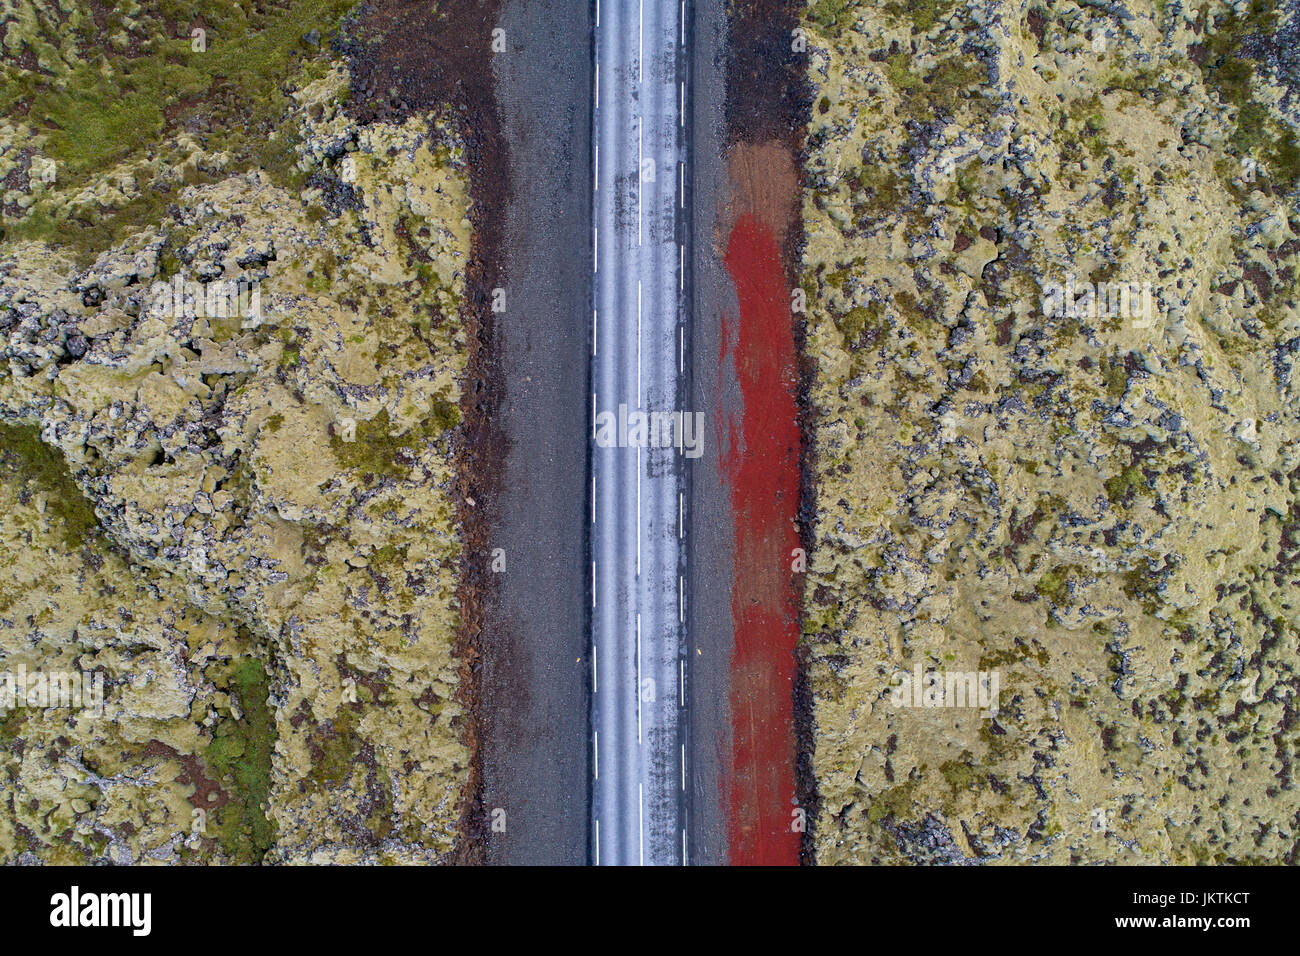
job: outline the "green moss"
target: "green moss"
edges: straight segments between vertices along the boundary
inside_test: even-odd
[[[17,488],[20,501],[39,493],[45,500],[47,513],[52,514],[61,528],[61,536],[67,547],[76,548],[93,542],[101,532],[91,503],[74,481],[61,453],[41,441],[37,426],[0,424],[0,479],[11,483]]]
[[[1128,387],[1129,375],[1123,359],[1117,352],[1102,360],[1100,364],[1103,380],[1107,393],[1117,400],[1123,397]]]
[[[859,220],[879,221],[900,207],[906,197],[907,182],[890,163],[874,163],[861,166],[848,181],[855,188],[852,199],[854,214]]]
[[[362,757],[366,744],[359,732],[360,717],[356,710],[344,706],[329,723],[328,731],[318,727],[311,737],[312,764],[309,778],[316,787],[323,790],[336,789],[353,783],[354,769],[360,766],[367,770],[364,787],[370,806],[364,819],[366,828],[375,840],[384,840],[393,833],[393,799],[391,791],[376,774],[371,773]],[[369,690],[365,683],[357,683],[358,698],[366,701]],[[368,704],[372,705],[379,702],[369,699]]]
[[[1169,85],[1168,77],[1159,69],[1152,67],[1143,67],[1134,69],[1117,70],[1109,74],[1104,81],[1105,88],[1123,90],[1145,98],[1152,96],[1158,101],[1167,93]]]
[[[817,0],[812,5],[808,14],[809,20],[813,23],[824,28],[829,35],[837,36],[843,24],[841,22],[845,9],[849,4],[849,0]]]
[[[1136,567],[1124,573],[1122,579],[1121,590],[1129,599],[1146,605],[1157,600],[1162,579],[1158,568],[1148,559],[1143,559]],[[1114,670],[1119,674],[1119,669],[1115,665]]]
[[[936,317],[939,311],[937,303],[932,300],[921,301],[915,296],[905,290],[900,290],[894,296],[894,301],[907,328],[913,331],[923,331],[933,333],[940,327]]]
[[[1037,592],[1060,607],[1069,604],[1069,586],[1071,581],[1077,580],[1083,576],[1083,570],[1078,564],[1059,565],[1044,573],[1034,587]]]
[[[251,657],[235,661],[223,674],[214,677],[214,683],[236,698],[242,712],[239,718],[229,713],[217,722],[204,759],[214,777],[230,795],[230,801],[215,811],[218,841],[227,855],[240,864],[258,862],[275,843],[277,827],[267,814],[272,760],[276,735],[275,723],[269,703],[269,680],[261,662]]]
[[[1120,474],[1113,476],[1105,481],[1104,485],[1109,499],[1112,504],[1119,504],[1128,499],[1129,495],[1145,488],[1145,479],[1140,469],[1133,465],[1129,465],[1124,468]]]
[[[875,796],[868,809],[867,818],[872,823],[878,823],[887,818],[905,818],[911,811],[917,784],[917,780],[908,780],[907,782],[889,789]]]
[[[926,76],[926,83],[944,90],[953,89],[958,93],[984,85],[988,79],[987,68],[975,57],[962,55],[943,58]]]
[[[919,88],[922,82],[919,76],[912,73],[910,67],[911,59],[908,54],[900,52],[893,55],[886,61],[885,74],[891,85],[901,92],[908,92]]]
[[[1300,183],[1300,148],[1293,130],[1274,119],[1266,106],[1255,98],[1256,82],[1254,61],[1244,55],[1244,41],[1251,36],[1277,36],[1277,6],[1267,0],[1252,0],[1243,13],[1230,9],[1206,27],[1205,41],[1201,45],[1200,67],[1204,81],[1218,93],[1222,101],[1237,108],[1238,113],[1229,142],[1233,152],[1242,157],[1250,156],[1263,163],[1269,176],[1289,190]]]
[[[955,118],[964,103],[971,115],[965,118],[972,122],[980,121],[989,111],[988,101],[981,95],[988,82],[987,68],[974,56],[956,55],[943,58],[928,72],[922,76],[913,71],[911,58],[906,52],[897,52],[886,60],[884,70],[886,78],[902,97],[905,117],[927,124],[941,118]]]
[[[331,446],[341,465],[379,476],[402,478],[409,474],[409,466],[398,461],[399,454],[405,458],[412,443],[409,437],[390,435],[391,425],[387,409],[382,409],[374,419],[357,422],[354,441],[345,441],[338,435],[331,435]]]
[[[1266,173],[1276,180],[1285,184],[1293,183],[1300,178],[1300,148],[1297,144],[1295,132],[1274,120],[1265,105],[1249,101],[1240,107],[1235,128],[1229,143],[1236,155],[1253,157],[1264,165]],[[1238,170],[1232,169],[1234,177]]]
[[[328,293],[331,288],[338,269],[337,256],[331,251],[325,250],[318,259],[307,281],[308,288],[318,294]]]
[[[428,422],[431,429],[436,433],[440,434],[454,427],[459,424],[461,417],[459,408],[457,404],[443,397],[437,397],[432,401]]]
[[[381,842],[389,838],[394,830],[393,818],[394,814],[394,803],[392,795],[388,787],[380,786],[378,792],[378,798],[365,818],[366,827],[374,839]]]
[[[955,0],[909,0],[905,3],[892,0],[884,5],[885,12],[898,19],[910,19],[915,33],[925,33],[936,23],[949,17],[955,4]]]
[[[1014,664],[1029,660],[1037,662],[1039,666],[1046,666],[1050,659],[1050,655],[1044,647],[1035,640],[1028,642],[1020,638],[1016,638],[1014,647],[982,651],[979,657],[977,666],[978,670],[993,670],[1005,665]]]
[[[179,164],[184,157],[157,156],[159,147],[180,130],[191,130],[209,149],[227,152],[234,161],[220,176],[235,170],[264,169],[277,182],[296,186],[294,129],[284,122],[292,102],[285,88],[291,77],[304,82],[325,74],[329,53],[306,48],[301,36],[314,29],[328,35],[357,0],[301,0],[290,5],[251,5],[232,0],[172,0],[137,12],[129,21],[109,10],[110,34],[125,29],[131,43],[126,51],[106,53],[93,18],[85,35],[70,21],[40,24],[38,35],[10,38],[0,65],[0,112],[11,117],[25,108],[25,121],[47,137],[46,154],[58,163],[58,190],[39,199],[30,215],[7,226],[6,236],[55,241],[82,259],[145,223],[158,221],[186,181],[203,182],[207,175],[189,166],[184,177],[160,190],[149,189],[123,206],[71,221],[57,214],[61,197],[75,193],[115,163],[154,155],[166,166]],[[18,58],[47,48],[58,67],[54,72],[23,70]],[[208,34],[206,52],[193,51],[189,25],[202,21]]]
[[[5,746],[18,738],[22,725],[26,722],[28,715],[24,709],[19,708],[0,715],[0,746]]]
[[[313,781],[326,787],[337,787],[347,782],[359,755],[362,742],[357,730],[360,718],[353,710],[342,708],[331,722],[332,733],[313,735],[313,758],[310,776]],[[358,687],[359,694],[363,687]]]
[[[887,327],[888,323],[884,316],[884,309],[882,303],[872,302],[866,306],[854,308],[836,320],[836,326],[842,335],[843,347],[847,350],[851,350],[866,330],[880,331]]]
[[[398,567],[404,565],[410,545],[404,544],[399,545],[388,543],[376,550],[369,558],[369,566],[376,571]]]
[[[972,123],[981,119],[989,112],[989,107],[981,92],[988,84],[988,69],[973,56],[950,56],[942,60],[925,77],[926,89],[925,108],[922,112],[924,119],[956,116],[961,103],[968,101],[974,108],[974,115],[969,118]]]
[[[972,765],[972,755],[968,752],[963,752],[961,761],[946,761],[940,767],[940,772],[949,785],[951,792],[954,797],[961,792],[979,788],[986,783],[984,775]]]
[[[409,473],[411,464],[418,456],[423,445],[458,424],[460,417],[459,407],[443,396],[437,396],[432,403],[431,411],[419,425],[397,435],[391,434],[392,426],[387,409],[382,409],[372,420],[357,422],[354,442],[346,442],[337,434],[331,436],[331,446],[339,463],[345,467],[357,469],[365,474],[396,479],[405,478]]]

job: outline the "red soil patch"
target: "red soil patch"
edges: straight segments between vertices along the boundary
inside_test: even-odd
[[[740,316],[723,331],[739,335],[734,368],[745,408],[727,436],[735,457],[724,460],[724,479],[729,483],[735,522],[733,602],[734,652],[730,677],[734,752],[724,790],[730,802],[730,852],[733,863],[813,863],[813,832],[819,801],[812,765],[814,738],[811,699],[799,637],[803,575],[792,572],[791,550],[810,546],[815,493],[808,477],[811,448],[801,442],[812,366],[801,355],[804,343],[802,316],[791,314],[789,292],[798,275],[804,236],[798,212],[804,138],[813,99],[806,55],[791,42],[806,10],[806,0],[747,0],[727,5],[726,113],[729,186],[719,221],[726,266],[736,288]],[[804,833],[791,830],[795,808],[807,812]]]
[[[744,865],[796,865],[799,861],[801,834],[792,827],[795,798],[795,649],[799,634],[797,576],[792,569],[792,554],[800,545],[797,521],[801,482],[797,360],[784,267],[776,231],[752,212],[744,211],[731,229],[724,261],[738,294],[739,318],[734,339],[730,320],[722,340],[739,342],[732,355],[724,344],[722,364],[733,361],[744,409],[733,422],[723,469],[729,484],[735,524],[735,575],[732,594],[734,638],[730,695],[734,743],[724,788],[728,802],[730,863]]]

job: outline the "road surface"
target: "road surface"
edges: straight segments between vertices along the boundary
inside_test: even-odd
[[[505,308],[496,317],[503,393],[497,419],[507,446],[500,484],[499,518],[490,542],[504,556],[505,570],[493,575],[496,591],[484,624],[482,681],[484,810],[488,863],[500,864],[584,865],[591,858],[589,703],[587,542],[588,436],[584,423],[590,402],[589,357],[591,270],[582,239],[591,233],[591,168],[586,150],[591,136],[593,10],[569,0],[506,0],[495,25],[504,30],[506,48],[493,55],[501,124],[509,155],[509,202],[487,215],[504,215],[501,257]]]
[[[687,6],[690,72],[687,80],[690,214],[692,243],[687,255],[690,322],[686,336],[687,405],[708,411],[711,423],[706,453],[691,464],[685,502],[688,552],[686,622],[688,638],[687,706],[690,717],[687,751],[692,758],[688,774],[688,854],[691,865],[721,865],[729,861],[727,811],[721,788],[733,749],[730,703],[730,666],[733,644],[732,599],[734,527],[730,490],[722,470],[721,421],[741,403],[734,379],[726,375],[720,358],[729,342],[722,317],[737,315],[736,295],[714,245],[722,227],[717,219],[727,193],[724,102],[727,22],[722,0],[695,0]]]
[[[687,338],[688,213],[686,8],[683,0],[598,0],[595,9],[595,94],[593,100],[593,308],[591,318],[592,405],[590,517],[592,656],[592,861],[599,864],[676,864],[689,862],[687,783],[690,758],[686,722],[685,553],[688,446],[696,410],[683,408]],[[637,412],[682,412],[681,419],[670,419],[674,441],[663,448],[665,432],[637,433]]]

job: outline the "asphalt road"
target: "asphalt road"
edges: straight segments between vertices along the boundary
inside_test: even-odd
[[[591,235],[591,49],[592,9],[568,0],[506,0],[499,14],[507,48],[493,55],[501,129],[509,152],[509,200],[505,209],[488,211],[505,217],[501,254],[505,310],[495,315],[503,379],[498,421],[507,443],[493,546],[501,548],[506,569],[497,575],[482,637],[483,789],[488,863],[585,865],[591,857],[589,694],[587,544],[589,357],[591,269],[582,238]]]
[[[688,774],[688,858],[693,865],[718,865],[728,862],[727,819],[722,784],[732,745],[730,701],[730,664],[733,647],[732,599],[734,526],[730,493],[722,471],[720,422],[742,404],[737,387],[719,359],[727,340],[723,315],[737,315],[736,294],[718,254],[719,211],[727,192],[725,149],[724,85],[727,26],[723,0],[693,0],[687,5],[690,72],[687,81],[687,127],[690,157],[688,212],[694,241],[688,246],[686,290],[690,298],[690,321],[686,331],[687,406],[706,410],[710,424],[705,454],[690,465],[684,508],[688,516],[686,592],[688,733],[687,752],[692,756]]]
[[[601,864],[672,864],[688,862],[685,600],[686,472],[694,438],[704,440],[691,409],[684,409],[688,238],[685,4],[678,0],[599,0],[595,7],[595,94],[593,108],[594,212],[591,237],[594,294],[591,319],[592,425],[590,512],[593,754],[592,861]],[[636,415],[651,412],[669,413],[668,423],[638,431]]]

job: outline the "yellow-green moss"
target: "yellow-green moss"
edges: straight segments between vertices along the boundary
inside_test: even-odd
[[[241,716],[228,713],[217,722],[204,758],[214,777],[229,794],[230,801],[215,811],[218,842],[233,861],[244,863],[258,862],[275,843],[276,827],[267,812],[276,729],[269,703],[269,681],[261,661],[249,658],[234,662],[215,682],[238,700]]]
[[[60,522],[64,543],[74,548],[93,542],[99,533],[99,526],[93,507],[72,478],[63,455],[40,440],[37,426],[0,424],[0,480],[15,482],[21,498],[40,494],[48,511]]]
[[[49,240],[76,251],[83,261],[96,249],[159,218],[187,182],[184,177],[163,190],[146,189],[123,205],[74,222],[54,215],[63,195],[74,192],[115,163],[157,153],[178,130],[197,131],[210,147],[230,154],[234,164],[216,175],[225,176],[238,169],[263,169],[277,182],[295,182],[294,125],[284,123],[291,102],[283,87],[292,76],[302,81],[323,74],[329,54],[302,41],[307,32],[331,33],[357,0],[303,0],[287,6],[250,7],[232,0],[204,2],[168,1],[130,17],[119,10],[108,10],[109,32],[125,31],[135,46],[129,51],[104,53],[97,28],[88,33],[74,23],[42,20],[40,35],[8,37],[5,56],[0,61],[0,114],[12,116],[24,106],[26,122],[45,137],[48,156],[59,164],[57,189],[41,197],[28,217],[5,224],[8,237]],[[25,70],[17,64],[23,49],[58,48],[66,71],[56,75]],[[189,26],[202,22],[206,31],[206,52],[193,51]],[[212,181],[214,175],[190,168],[189,182]]]

